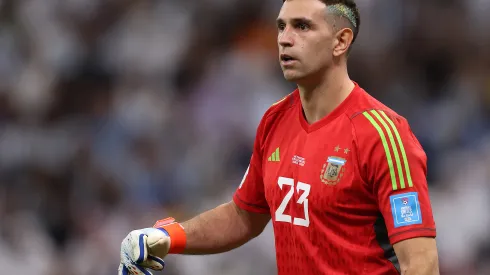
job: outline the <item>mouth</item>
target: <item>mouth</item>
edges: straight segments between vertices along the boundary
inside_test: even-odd
[[[281,64],[286,65],[290,65],[296,61],[298,61],[295,58],[289,55],[285,54],[281,54],[280,57]]]

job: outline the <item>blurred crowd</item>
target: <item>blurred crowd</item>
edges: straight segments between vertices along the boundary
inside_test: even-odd
[[[117,273],[120,242],[130,230],[153,225],[155,220],[171,215],[182,220],[230,200],[247,167],[257,124],[265,111],[271,104],[295,88],[284,80],[277,61],[275,19],[283,1],[240,0],[0,0],[0,258],[1,274],[78,275],[108,275]],[[428,155],[429,183],[438,233],[442,275],[490,275],[490,99],[490,0],[357,0],[361,13],[361,31],[349,61],[351,77],[370,93],[407,118]],[[275,272],[273,233],[270,224],[259,238],[232,252],[213,256],[170,256],[165,274],[182,275],[198,274],[269,275]]]

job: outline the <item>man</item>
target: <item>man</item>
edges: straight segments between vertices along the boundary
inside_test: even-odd
[[[426,176],[426,155],[412,132],[406,120],[370,96],[348,77],[347,56],[359,30],[360,20],[356,4],[351,0],[285,0],[277,20],[280,64],[286,79],[297,83],[298,89],[270,107],[259,124],[250,164],[232,200],[181,224],[168,220],[159,221],[154,227],[131,232],[122,243],[120,274],[151,274],[143,268],[163,269],[162,258],[169,253],[194,254],[221,253],[238,247],[260,234],[271,218],[275,234],[278,275],[317,274],[360,274],[379,275],[384,274],[425,275],[439,274],[435,225],[430,204]]]

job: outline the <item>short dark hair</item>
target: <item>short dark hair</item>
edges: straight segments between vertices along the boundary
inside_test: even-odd
[[[352,44],[355,41],[358,35],[360,27],[361,22],[360,21],[360,13],[356,4],[355,0],[317,0],[323,2],[326,6],[330,6],[339,5],[343,6],[348,10],[347,14],[339,10],[335,14],[342,17],[345,17],[349,22],[351,26],[353,33],[353,39]],[[287,0],[283,0],[284,3]]]

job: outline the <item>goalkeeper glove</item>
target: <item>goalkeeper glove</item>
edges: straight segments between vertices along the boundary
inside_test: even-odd
[[[183,227],[172,218],[167,218],[156,223],[153,228],[147,228],[133,231],[128,234],[121,244],[121,262],[119,266],[119,275],[152,275],[146,268],[158,271],[162,271],[165,265],[162,259],[169,253],[179,253],[184,250],[186,241]]]

